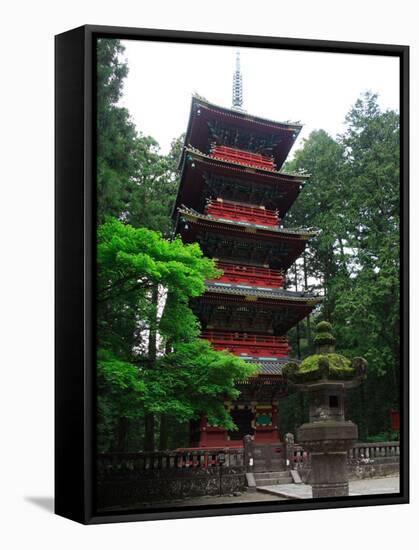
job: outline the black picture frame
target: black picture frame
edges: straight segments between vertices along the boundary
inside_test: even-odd
[[[56,115],[55,220],[55,277],[56,290],[55,313],[56,322],[55,339],[55,513],[70,519],[87,524],[285,511],[408,503],[409,499],[409,374],[408,370],[409,352],[409,223],[408,216],[409,194],[409,47],[402,45],[360,43],[148,29],[86,25],[58,35],[55,40],[55,111]],[[199,44],[299,50],[398,57],[400,62],[401,178],[401,361],[401,434],[400,494],[379,495],[329,499],[212,506],[196,508],[189,507],[146,511],[96,513],[93,486],[95,479],[94,471],[95,419],[94,403],[95,381],[95,193],[95,40],[100,37]]]

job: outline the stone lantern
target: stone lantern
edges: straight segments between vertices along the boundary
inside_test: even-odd
[[[345,391],[358,385],[366,377],[367,361],[362,358],[349,359],[335,352],[335,339],[331,333],[331,324],[324,321],[316,325],[316,335],[315,339],[316,353],[304,359],[300,364],[288,363],[284,368],[283,373],[290,383],[300,391],[307,392],[309,399],[309,422],[301,425],[297,432],[297,441],[311,454],[311,481],[313,497],[339,497],[348,495],[347,452],[356,442],[358,435],[357,425],[345,419],[344,406],[344,397]]]

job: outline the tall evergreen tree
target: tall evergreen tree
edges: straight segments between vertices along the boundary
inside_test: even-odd
[[[400,171],[399,115],[393,111],[380,111],[376,95],[367,93],[357,101],[346,118],[347,128],[341,140],[345,148],[345,160],[349,170],[351,192],[347,207],[348,239],[352,253],[352,269],[350,283],[345,290],[342,286],[336,306],[335,315],[337,329],[336,334],[344,342],[347,349],[354,348],[369,361],[371,374],[364,388],[358,391],[362,409],[354,412],[364,424],[366,434],[389,429],[389,409],[399,405],[400,347],[400,185]],[[363,398],[362,392],[368,396]]]
[[[399,116],[394,111],[380,111],[376,95],[368,93],[360,97],[346,117],[346,131],[335,140],[321,130],[312,133],[287,168],[294,170],[304,170],[312,174],[290,214],[288,223],[319,228],[319,233],[310,243],[306,253],[306,262],[300,262],[297,280],[307,280],[325,296],[320,315],[333,323],[340,349],[344,354],[365,356],[369,363],[369,378],[363,386],[351,394],[348,412],[361,427],[361,438],[389,430],[389,408],[398,406],[400,357],[399,314],[400,303],[399,290],[399,207],[400,190],[399,169]],[[290,334],[295,341],[295,331]]]
[[[158,144],[154,138],[144,135],[136,129],[128,110],[120,105],[123,90],[124,80],[128,74],[128,64],[123,58],[124,49],[119,40],[99,39],[97,49],[97,196],[98,206],[97,213],[98,223],[103,223],[108,215],[125,221],[136,227],[146,227],[159,231],[168,236],[171,230],[171,221],[170,216],[176,194],[178,183],[177,165],[183,143],[183,136],[173,140],[169,154],[163,155]]]
[[[126,61],[121,60],[124,49],[119,40],[109,39],[99,39],[97,43],[97,214],[98,222],[102,223],[106,216],[112,215],[119,218],[126,210],[133,187],[132,175],[139,169],[136,153],[137,147],[137,135],[135,127],[130,118],[128,110],[118,105],[123,89],[123,82],[128,73],[128,67]]]

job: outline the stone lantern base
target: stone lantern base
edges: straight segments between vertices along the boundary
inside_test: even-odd
[[[303,424],[297,431],[297,441],[311,454],[311,484],[314,498],[348,496],[347,452],[355,444],[358,434],[357,426],[349,421],[340,422],[336,421],[323,421]]]

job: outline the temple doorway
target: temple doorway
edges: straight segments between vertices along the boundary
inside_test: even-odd
[[[238,429],[234,431],[229,432],[230,440],[242,440],[245,435],[254,435],[254,429],[252,426],[252,422],[254,418],[254,415],[250,408],[246,407],[241,409],[237,408],[233,408],[230,412],[232,418]]]

